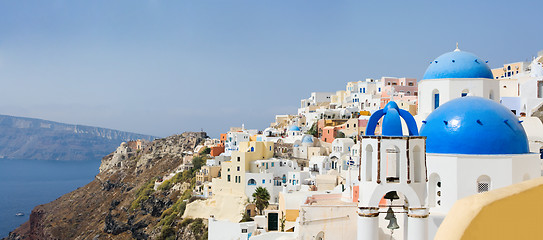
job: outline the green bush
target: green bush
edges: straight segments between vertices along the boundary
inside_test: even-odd
[[[160,240],[175,240],[176,238],[176,232],[174,228],[170,226],[166,226],[162,227],[160,236],[157,238]]]
[[[307,134],[315,136],[313,137],[318,137],[317,132],[317,122],[315,122],[311,127],[306,133]]]
[[[211,149],[209,147],[205,147],[201,152],[201,154],[210,154],[211,153]]]
[[[141,203],[142,203],[150,198],[149,197],[154,191],[154,183],[156,180],[156,178],[153,178],[146,183],[140,188],[138,189],[136,193],[136,197],[134,201],[132,201],[130,209],[135,210],[141,207]]]

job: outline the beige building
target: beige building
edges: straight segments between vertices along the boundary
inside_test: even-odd
[[[347,92],[342,90],[338,91],[336,91],[336,94],[331,96],[331,101],[330,105],[338,106],[342,106],[345,102],[345,98],[347,94]],[[347,88],[349,87],[348,85]]]
[[[212,179],[218,177],[220,172],[221,167],[219,166],[202,166],[200,170],[196,173],[196,179],[197,183],[202,183],[211,181]]]
[[[495,79],[512,78],[516,77],[517,74],[525,72],[530,63],[528,62],[516,62],[514,63],[504,64],[503,68],[497,68],[491,69],[493,75]]]
[[[239,151],[232,152],[230,161],[224,161],[221,165],[221,178],[213,178],[213,193],[216,194],[222,192],[243,195],[245,195],[245,190],[247,181],[245,173],[250,171],[250,164],[252,161],[264,159],[269,159],[273,157],[274,150],[274,146],[273,142],[241,142],[239,146]]]

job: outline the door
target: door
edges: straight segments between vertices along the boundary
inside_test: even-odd
[[[278,213],[269,213],[268,216],[268,231],[277,231],[278,229]]]

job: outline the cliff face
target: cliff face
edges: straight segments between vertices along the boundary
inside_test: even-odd
[[[185,171],[178,174],[167,184],[161,184],[159,188],[155,190],[155,181],[175,171],[182,164],[183,152],[191,150],[207,136],[204,132],[198,133],[185,133],[153,141],[142,151],[132,151],[126,146],[121,145],[115,152],[103,158],[99,173],[92,182],[47,204],[37,206],[32,212],[29,220],[11,233],[7,239],[164,239],[169,236],[169,239],[203,239],[207,228],[203,220],[181,219],[181,206],[186,198],[190,198],[190,191],[182,192],[180,185],[190,185],[194,171]]]
[[[0,115],[0,158],[28,159],[51,160],[81,160],[98,159],[108,154],[116,148],[120,143],[124,141],[140,139],[153,140],[155,137],[147,135],[138,134],[103,128],[67,124],[37,119]]]

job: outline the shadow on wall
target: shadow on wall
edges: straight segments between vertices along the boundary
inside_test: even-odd
[[[523,182],[506,187],[474,195],[458,200],[454,205],[439,228],[437,233],[435,239],[455,240],[460,239],[540,239],[543,234],[543,205],[537,203],[538,200],[543,198],[543,176],[535,179]]]

